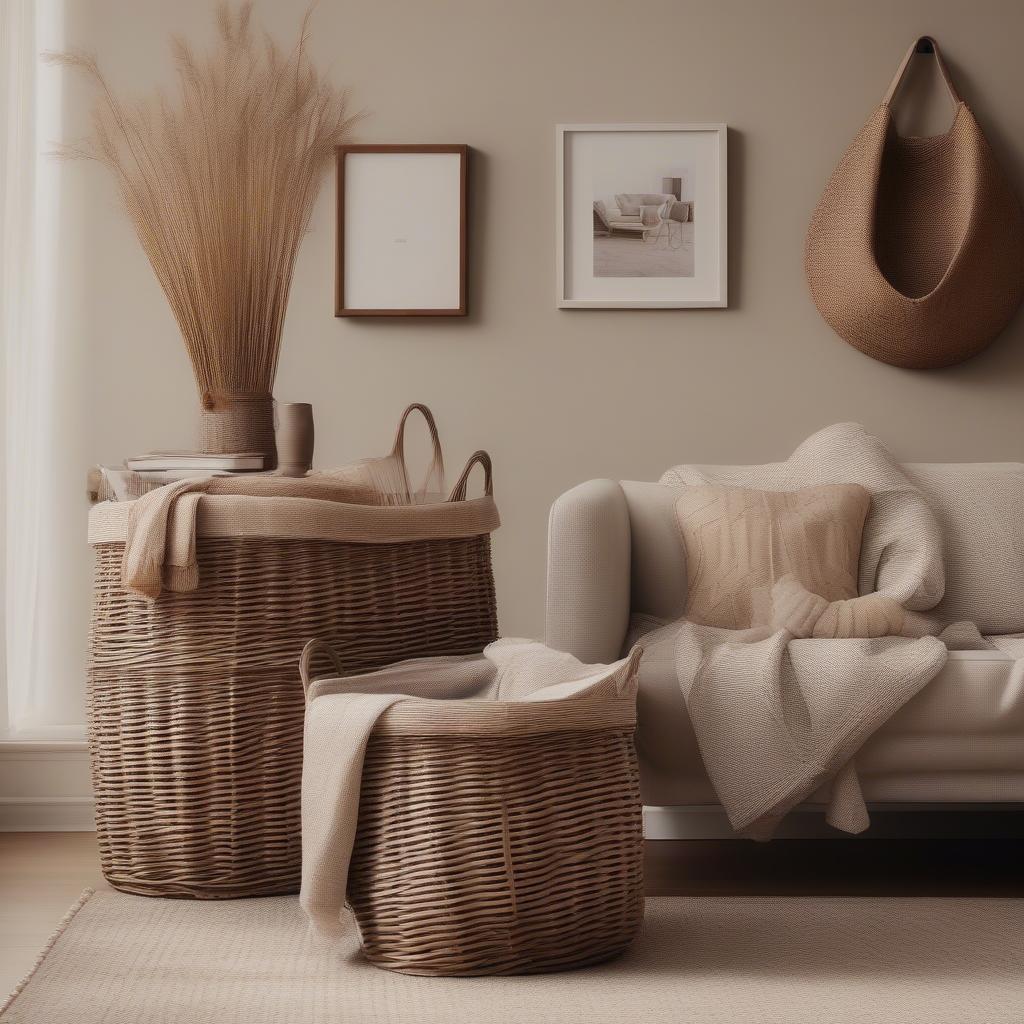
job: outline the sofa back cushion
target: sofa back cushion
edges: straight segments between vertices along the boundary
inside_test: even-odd
[[[1017,463],[971,463],[963,464],[911,464],[904,467],[912,482],[923,492],[942,529],[947,583],[942,601],[928,613],[946,624],[963,620],[974,622],[983,634],[1024,633],[1024,465]]]
[[[675,200],[674,196],[670,194],[638,193],[622,193],[615,196],[616,202],[624,215],[635,216],[640,216],[640,207],[651,205],[667,210]],[[664,212],[660,215],[664,216]]]
[[[946,567],[946,586],[943,600],[927,615],[936,615],[945,623],[963,620],[976,622],[983,634],[1024,633],[1024,463],[971,464],[908,464],[903,467],[914,485],[922,491],[941,526]],[[687,571],[684,548],[675,520],[675,505],[685,487],[646,482],[622,481],[631,524],[631,606],[633,612],[672,622],[683,615],[687,604]]]

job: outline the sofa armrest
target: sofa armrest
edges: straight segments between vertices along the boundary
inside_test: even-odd
[[[546,611],[546,643],[553,648],[569,652],[584,662],[612,662],[620,657],[628,628],[630,613],[631,546],[629,513],[623,491],[617,482],[609,480],[592,480],[575,487],[557,499],[551,509],[549,520]]]

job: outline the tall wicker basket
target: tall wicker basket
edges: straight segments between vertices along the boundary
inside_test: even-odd
[[[127,526],[128,503],[102,503],[90,512],[90,537],[96,556],[88,693],[89,731],[98,836],[104,875],[117,889],[142,895],[212,899],[297,893],[300,873],[300,789],[304,696],[296,667],[302,647],[311,636],[327,636],[352,667],[367,670],[406,657],[477,652],[498,634],[489,535],[499,524],[486,454],[476,454],[486,473],[486,492],[482,498],[465,499],[465,473],[448,503],[385,508],[298,499],[206,495],[202,500],[198,525],[199,589],[190,593],[165,593],[153,603],[131,596],[121,585],[121,561]]]
[[[637,647],[623,672],[624,687],[618,694],[541,702],[431,701],[401,702],[384,713],[371,734],[364,762],[357,828],[346,893],[359,927],[365,956],[374,965],[407,974],[441,976],[521,974],[562,970],[602,962],[622,952],[634,938],[644,917],[642,811],[635,746]],[[345,679],[320,681],[321,693],[344,688]]]

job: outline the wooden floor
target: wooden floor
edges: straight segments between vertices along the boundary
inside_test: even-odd
[[[102,879],[95,839],[93,833],[0,833],[0,1004],[30,970],[37,956],[70,906],[75,902],[85,888],[98,888],[107,884]]]
[[[785,840],[766,845],[733,840],[648,842],[646,864],[647,889],[650,895],[834,895],[1024,896],[1024,839],[973,838],[936,840]],[[68,908],[86,887],[104,888],[94,837],[91,833],[0,833],[0,1002],[26,974]]]

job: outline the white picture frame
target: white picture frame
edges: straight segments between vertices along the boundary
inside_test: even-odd
[[[561,124],[556,126],[556,231],[557,307],[562,309],[727,308],[727,125],[720,123],[628,123],[624,124]]]

